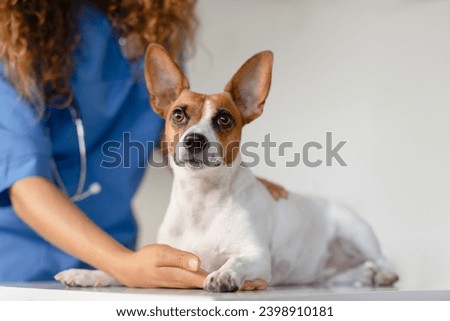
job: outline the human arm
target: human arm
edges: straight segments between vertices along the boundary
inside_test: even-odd
[[[127,286],[144,287],[202,288],[206,273],[200,269],[200,261],[195,255],[177,250],[165,245],[148,245],[135,252],[126,248],[116,241],[101,229],[47,179],[40,177],[30,177],[18,181],[10,187],[9,193],[12,204],[18,216],[44,238],[64,251],[107,273],[112,275]]]

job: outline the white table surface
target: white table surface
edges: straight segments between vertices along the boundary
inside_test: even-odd
[[[226,300],[256,300],[261,301],[280,300],[287,301],[291,300],[318,301],[344,301],[349,300],[354,301],[367,300],[386,301],[421,300],[440,300],[450,301],[450,290],[439,290],[413,291],[394,289],[359,289],[345,288],[323,289],[303,287],[282,287],[270,288],[264,291],[260,291],[214,294],[199,290],[150,289],[140,289],[121,287],[95,288],[68,288],[56,282],[34,282],[30,283],[0,284],[0,300],[90,300],[119,300],[123,301],[130,300],[188,300],[203,301]]]

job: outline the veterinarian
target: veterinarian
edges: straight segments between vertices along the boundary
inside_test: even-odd
[[[195,1],[126,1],[17,0],[0,2],[0,275],[0,282],[43,280],[52,280],[55,274],[63,269],[95,267],[113,275],[126,285],[140,287],[175,287],[179,288],[202,287],[205,274],[195,254],[183,252],[165,245],[153,244],[135,251],[137,230],[131,207],[131,200],[142,178],[151,149],[141,153],[129,152],[130,166],[102,167],[105,156],[101,148],[106,141],[123,141],[124,133],[128,133],[133,141],[145,142],[149,141],[158,142],[163,122],[150,108],[148,95],[143,76],[143,54],[149,42],[161,43],[180,63],[193,44],[196,22],[194,11]],[[276,198],[284,192],[281,188],[263,181]],[[123,156],[127,152],[119,149]]]

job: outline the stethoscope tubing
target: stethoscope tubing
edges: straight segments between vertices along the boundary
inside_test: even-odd
[[[101,191],[101,186],[97,181],[90,185],[87,191],[84,191],[87,175],[87,155],[86,148],[85,131],[80,108],[76,99],[74,97],[72,105],[68,107],[70,114],[76,130],[80,160],[80,169],[77,187],[75,194],[69,196],[69,194],[58,169],[55,161],[52,157],[51,166],[52,172],[56,183],[62,192],[66,194],[73,202],[81,201],[92,195],[97,194]]]

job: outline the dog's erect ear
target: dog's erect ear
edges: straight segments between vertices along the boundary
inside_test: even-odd
[[[232,96],[234,101],[240,109],[246,123],[248,123],[260,116],[263,110],[264,104],[269,92],[271,81],[273,59],[273,55],[271,51],[264,51],[255,55],[245,62],[225,87],[225,91],[230,93]]]
[[[189,88],[189,82],[179,67],[172,59],[164,48],[157,44],[150,44],[147,49],[145,57],[145,74],[146,84],[151,96],[151,104],[156,113],[162,116],[164,115],[166,110],[178,97],[182,91]]]

